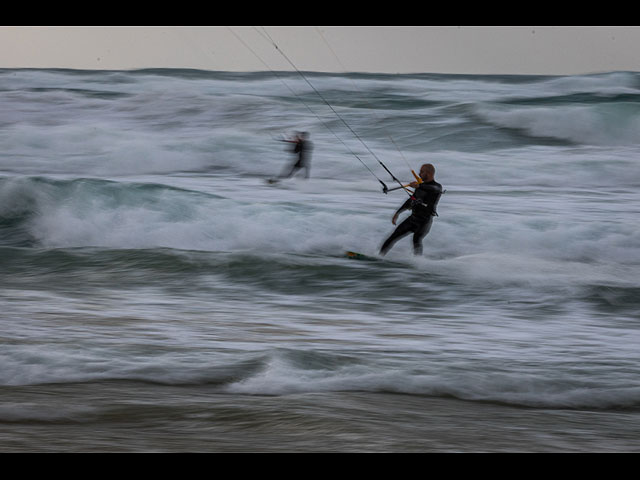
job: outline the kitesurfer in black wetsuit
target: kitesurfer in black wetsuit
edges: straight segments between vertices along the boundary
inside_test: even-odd
[[[422,242],[424,237],[428,234],[432,224],[434,216],[437,216],[436,207],[442,193],[442,186],[434,180],[435,172],[435,167],[431,164],[423,164],[420,170],[420,176],[423,181],[423,183],[413,182],[409,185],[415,189],[412,196],[397,210],[392,219],[392,222],[395,226],[399,215],[403,210],[412,209],[412,214],[401,223],[381,247],[380,254],[384,256],[397,240],[413,232],[413,242],[414,254],[418,255],[422,255]]]
[[[293,153],[297,155],[297,161],[292,166],[288,173],[281,174],[279,178],[289,178],[299,170],[303,168],[305,169],[305,176],[308,180],[310,176],[310,165],[312,146],[308,132],[298,132],[296,138],[289,140],[284,140],[285,142],[294,143]]]

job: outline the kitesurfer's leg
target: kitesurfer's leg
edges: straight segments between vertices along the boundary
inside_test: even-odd
[[[409,217],[400,224],[396,229],[383,244],[380,250],[380,255],[385,255],[388,251],[398,240],[407,235],[413,231],[413,223],[411,222]]]
[[[296,164],[293,165],[287,169],[287,168],[280,174],[278,178],[282,179],[284,178],[288,179],[292,177],[296,172],[298,168]]]
[[[426,222],[422,223],[418,229],[414,232],[413,239],[414,255],[422,255],[423,249],[422,243],[424,238],[429,232],[433,221],[432,215]]]

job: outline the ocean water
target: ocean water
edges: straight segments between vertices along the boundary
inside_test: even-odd
[[[640,452],[640,73],[620,72],[578,76],[508,76],[240,73],[181,70],[97,71],[0,69],[0,452]],[[384,194],[375,176],[394,187],[378,158],[403,182],[426,161],[436,165],[436,178],[446,189],[421,257],[413,256],[409,237],[400,241],[383,260],[376,253],[393,228],[390,218],[407,196],[400,190]],[[297,130],[309,130],[314,147],[309,181],[300,175],[273,185],[266,182],[294,161],[288,144],[279,141]],[[374,257],[368,262],[344,257],[345,249]]]

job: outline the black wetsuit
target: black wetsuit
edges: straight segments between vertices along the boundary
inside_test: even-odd
[[[312,147],[312,143],[308,140],[304,140],[302,139],[295,142],[295,146],[293,150],[293,153],[298,155],[298,159],[295,164],[293,164],[289,172],[280,176],[283,177],[289,178],[301,168],[305,168],[305,175],[308,179],[310,175],[310,162]]]
[[[397,210],[396,215],[408,209],[412,209],[412,214],[402,222],[385,242],[381,248],[380,253],[384,256],[397,240],[413,232],[413,241],[414,253],[418,255],[422,254],[422,240],[428,234],[432,224],[434,216],[437,216],[436,208],[442,192],[442,186],[434,180],[428,182],[424,182],[419,185],[412,196]]]

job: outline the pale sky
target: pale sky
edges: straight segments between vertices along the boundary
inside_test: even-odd
[[[340,72],[504,74],[548,74],[557,75],[595,73],[611,71],[640,71],[640,27],[484,26],[419,26],[413,27],[353,26],[250,27],[246,26],[158,27],[106,27],[98,26],[54,27],[0,26],[0,68],[59,68],[124,70],[142,68],[188,68],[231,71],[292,70],[291,65],[267,38],[267,33],[298,69],[309,71]]]

